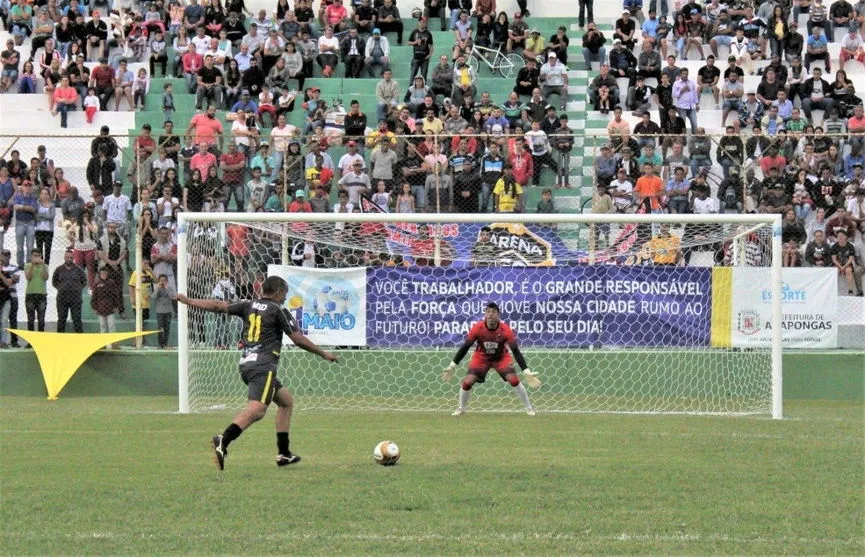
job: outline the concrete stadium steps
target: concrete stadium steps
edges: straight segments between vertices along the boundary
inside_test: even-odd
[[[30,134],[37,131],[45,133],[63,135],[79,135],[91,133],[97,134],[102,125],[107,125],[113,130],[128,130],[135,126],[135,117],[133,112],[129,111],[116,112],[112,110],[96,112],[93,124],[86,124],[84,112],[79,109],[68,113],[68,127],[65,131],[60,126],[60,116],[52,116],[48,110],[47,97],[43,94],[28,95],[9,94],[0,96],[0,112],[3,121],[0,133],[6,134],[10,130],[30,130]]]

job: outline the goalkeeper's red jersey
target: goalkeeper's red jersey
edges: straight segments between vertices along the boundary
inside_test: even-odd
[[[502,357],[508,353],[507,344],[516,342],[516,337],[511,328],[504,321],[499,321],[497,328],[493,330],[488,329],[483,319],[472,326],[468,334],[468,340],[476,343],[475,357],[481,355],[486,361],[493,362],[499,361]]]

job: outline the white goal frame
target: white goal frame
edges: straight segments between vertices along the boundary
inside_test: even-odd
[[[721,214],[711,215],[677,214],[499,214],[479,213],[475,214],[449,213],[360,213],[346,214],[324,213],[212,213],[180,212],[178,216],[178,249],[177,266],[178,292],[186,292],[188,272],[187,235],[189,222],[290,223],[302,222],[311,223],[485,223],[524,224],[528,223],[571,224],[726,224],[731,225],[772,226],[772,251],[770,280],[772,333],[771,338],[771,367],[772,419],[783,419],[782,370],[782,265],[781,214]],[[189,396],[189,366],[188,309],[186,305],[178,304],[178,383],[179,413],[190,413]]]

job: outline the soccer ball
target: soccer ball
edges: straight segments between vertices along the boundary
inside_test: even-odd
[[[400,457],[400,450],[396,443],[389,441],[381,441],[375,447],[373,453],[374,460],[379,464],[385,466],[391,466],[396,464]]]

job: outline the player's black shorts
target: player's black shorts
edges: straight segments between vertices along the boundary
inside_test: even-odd
[[[266,405],[271,403],[276,392],[283,387],[277,376],[276,365],[271,369],[260,368],[247,369],[241,368],[240,371],[242,380],[248,387],[248,399],[258,401]]]

